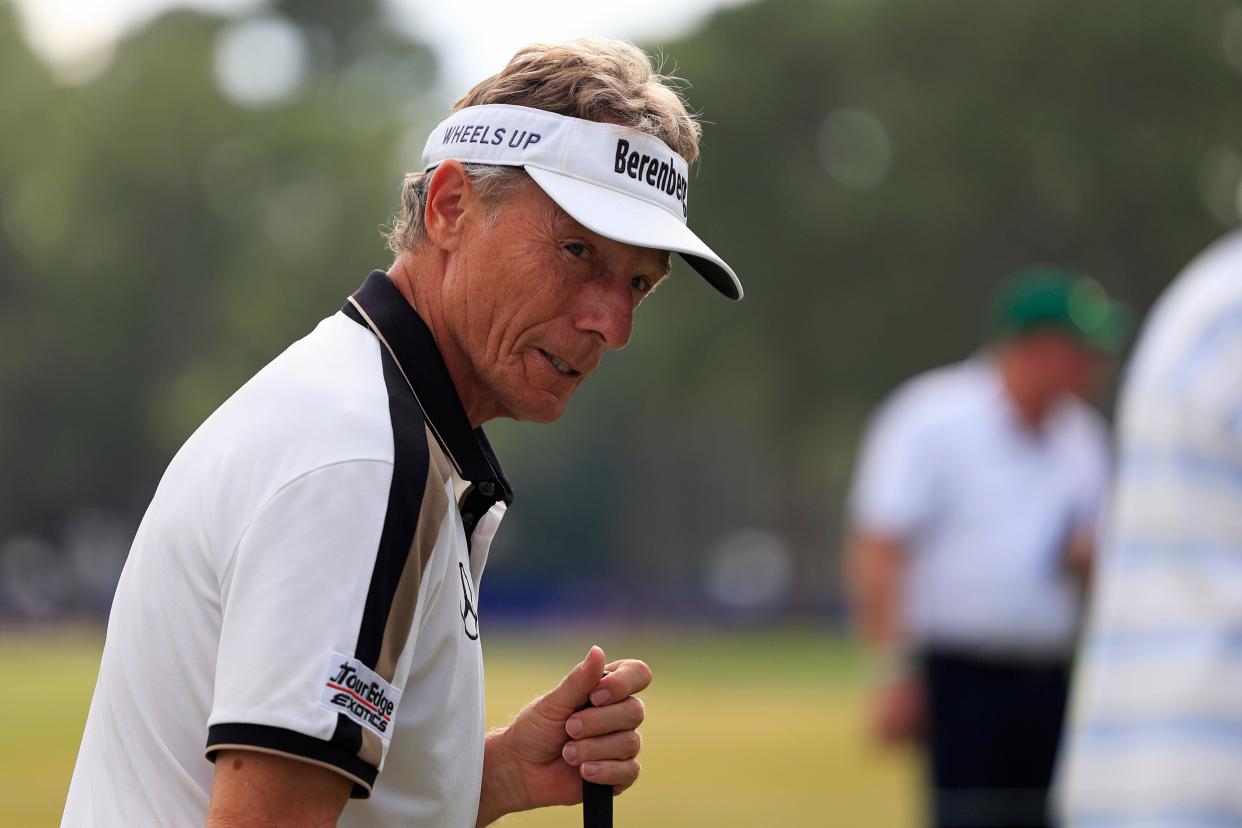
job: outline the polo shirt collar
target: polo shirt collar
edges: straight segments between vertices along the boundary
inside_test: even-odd
[[[410,383],[416,399],[430,428],[462,479],[471,482],[485,497],[511,504],[513,495],[512,489],[482,428],[472,428],[439,349],[429,328],[382,269],[370,273],[362,285],[343,306],[343,312],[365,327],[373,325],[386,348]]]

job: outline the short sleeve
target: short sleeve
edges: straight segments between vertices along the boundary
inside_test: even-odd
[[[850,518],[856,531],[881,534],[900,538],[909,537],[933,510],[935,468],[926,425],[913,401],[900,394],[881,407],[868,424],[854,475],[849,501]]]
[[[285,755],[330,768],[354,781],[354,796],[367,796],[386,752],[401,688],[379,666],[358,659],[359,641],[375,602],[374,580],[395,567],[383,561],[385,527],[393,481],[393,464],[377,460],[357,460],[320,467],[288,483],[269,499],[244,532],[221,586],[222,622],[207,743],[208,759],[223,748],[240,748]]]

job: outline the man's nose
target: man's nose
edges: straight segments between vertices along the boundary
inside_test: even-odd
[[[577,316],[576,325],[579,330],[597,335],[608,349],[620,349],[628,344],[632,330],[634,304],[629,279],[609,278],[600,277],[590,281],[584,291],[584,296]]]

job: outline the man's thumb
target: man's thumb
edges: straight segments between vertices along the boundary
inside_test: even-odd
[[[597,645],[593,645],[584,659],[570,671],[558,686],[545,696],[544,701],[558,708],[557,714],[562,713],[566,716],[586,704],[590,693],[596,686],[602,677],[605,663],[605,652]]]

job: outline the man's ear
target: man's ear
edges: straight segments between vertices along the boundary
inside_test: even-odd
[[[446,250],[456,249],[468,222],[481,207],[465,168],[461,162],[452,159],[441,162],[432,173],[432,177],[428,186],[424,220],[428,240],[437,247]]]

